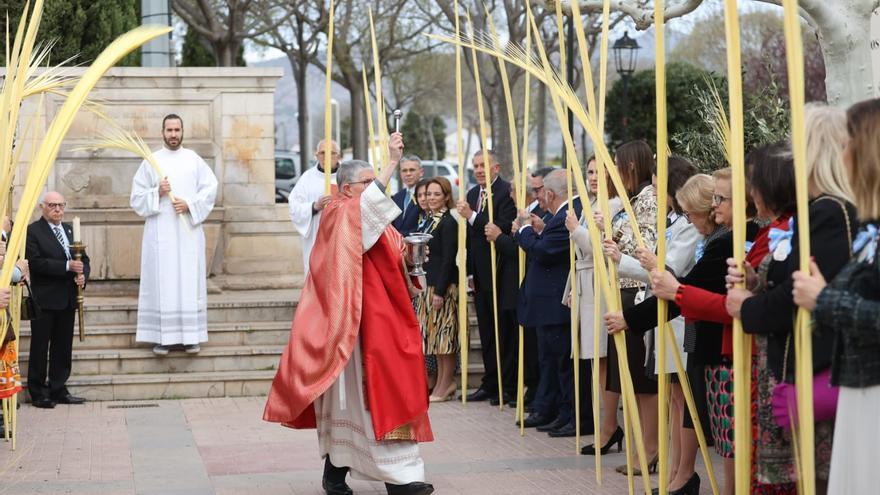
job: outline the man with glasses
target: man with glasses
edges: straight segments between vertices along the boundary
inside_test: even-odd
[[[81,261],[75,261],[69,248],[74,238],[70,224],[62,223],[66,205],[64,197],[57,192],[47,192],[40,203],[42,214],[41,218],[29,225],[27,230],[26,253],[32,278],[31,291],[41,310],[39,317],[31,322],[32,335],[29,352],[28,375],[28,387],[33,406],[40,408],[54,408],[56,404],[82,404],[84,399],[72,395],[66,387],[66,383],[71,373],[73,331],[76,307],[77,288],[85,286],[90,270],[88,255],[84,253]]]
[[[200,343],[207,341],[207,279],[205,238],[203,226],[214,206],[218,182],[208,164],[192,150],[182,147],[183,123],[179,116],[172,114],[164,118],[162,128],[164,147],[153,154],[166,177],[160,177],[146,161],[142,162],[133,180],[130,203],[135,212],[145,219],[142,247],[136,341],[154,343],[153,352],[159,356],[168,355],[171,346],[183,345],[187,353],[200,352]]]
[[[425,470],[417,443],[434,439],[427,413],[428,405],[421,330],[410,301],[412,287],[406,270],[402,236],[390,225],[401,211],[384,191],[396,170],[403,148],[402,136],[395,132],[389,142],[391,162],[376,176],[370,164],[357,160],[341,163],[337,176],[339,191],[325,207],[311,262],[313,274],[307,278],[293,322],[289,343],[285,349],[264,410],[264,420],[299,428],[317,428],[320,454],[324,460],[323,488],[327,494],[343,495],[353,493],[345,480],[349,471],[356,477],[384,482],[390,495],[428,495],[434,490],[425,480]]]
[[[331,199],[336,186],[336,172],[341,156],[338,144],[331,140],[329,144],[331,173],[331,194],[325,194],[325,182],[324,171],[325,155],[327,148],[325,141],[321,139],[315,150],[316,166],[309,169],[301,175],[288,198],[290,218],[295,228],[302,238],[303,272],[306,276],[309,272],[309,263],[311,251],[316,239],[322,212]]]

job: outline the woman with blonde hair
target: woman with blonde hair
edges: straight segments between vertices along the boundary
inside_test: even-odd
[[[747,289],[729,288],[726,304],[729,315],[742,319],[744,331],[754,335],[753,386],[758,442],[755,447],[755,478],[758,483],[796,489],[798,474],[787,429],[791,427],[784,396],[793,390],[794,374],[793,316],[796,309],[792,294],[793,286],[792,274],[799,265],[798,225],[793,192],[790,186],[774,189],[766,187],[773,179],[755,168],[750,175],[755,197],[774,211],[788,211],[794,213],[786,226],[774,233],[769,253],[757,267],[757,273],[748,266],[745,276],[731,259],[728,281],[732,286],[745,281]],[[846,144],[846,127],[840,110],[823,106],[810,106],[807,110],[806,129],[808,141],[807,158],[809,170],[809,231],[811,255],[827,276],[834,277],[849,260],[852,247],[851,241],[857,222],[856,213],[846,180],[843,158]],[[815,430],[816,487],[818,493],[824,493],[829,472],[832,446],[833,415],[816,418]],[[813,332],[813,368],[817,375],[827,374],[832,361],[833,335]],[[791,162],[790,144],[778,156]],[[786,173],[794,175],[791,165]]]
[[[880,221],[880,100],[874,99],[855,104],[847,112],[847,128],[849,139],[844,154],[861,228],[853,243],[853,257],[830,283],[826,284],[827,271],[812,263],[810,273],[794,272],[793,297],[797,305],[813,312],[814,331],[833,335],[834,340],[831,367],[831,384],[839,387],[828,493],[848,495],[874,492],[877,488],[876,477],[876,449],[880,439],[875,421],[880,414],[880,259],[878,255],[878,228]]]

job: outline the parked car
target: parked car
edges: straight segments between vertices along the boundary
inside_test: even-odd
[[[287,202],[291,190],[301,175],[300,164],[300,156],[298,152],[293,152],[281,150],[275,150],[275,179],[276,203],[280,203]]]
[[[457,164],[443,161],[423,160],[422,165],[424,172],[424,178],[430,178],[440,176],[447,178],[451,183],[453,191],[453,195],[457,198],[458,194],[459,179],[458,172],[458,168]],[[465,168],[467,178],[465,184],[465,190],[467,190],[475,184],[475,180],[472,168]]]

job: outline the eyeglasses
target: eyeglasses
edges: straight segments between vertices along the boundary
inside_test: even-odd
[[[715,205],[719,205],[725,201],[732,199],[721,195],[714,194],[712,198],[712,204]]]
[[[375,180],[376,179],[363,179],[365,180],[357,181],[353,181],[346,183],[352,185],[356,184],[360,184],[366,187],[367,186]]]
[[[64,210],[66,207],[66,202],[61,202],[63,203],[46,203],[45,206],[50,209],[59,209]]]

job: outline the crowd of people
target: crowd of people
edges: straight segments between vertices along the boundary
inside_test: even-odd
[[[732,171],[723,164],[709,164],[715,171],[704,175],[682,155],[669,157],[665,260],[656,258],[657,218],[656,166],[653,151],[645,141],[631,141],[616,148],[613,158],[625,189],[625,197],[608,181],[607,223],[598,204],[599,175],[594,158],[586,163],[590,198],[569,197],[566,171],[552,168],[534,171],[528,179],[527,206],[517,211],[515,186],[502,178],[496,153],[480,150],[472,158],[477,185],[455,204],[449,180],[438,177],[423,180],[417,156],[401,160],[402,189],[394,198],[403,213],[393,224],[402,234],[431,233],[426,291],[414,301],[429,365],[432,402],[455,398],[456,355],[465,343],[459,342],[457,269],[466,269],[476,311],[484,369],[480,386],[468,395],[468,402],[516,403],[519,325],[523,326],[526,426],[562,438],[576,433],[570,307],[572,298],[578,298],[581,434],[594,434],[595,444],[584,446],[581,454],[597,456],[622,447],[623,431],[618,423],[621,378],[614,334],[622,331],[651,472],[658,464],[657,373],[671,373],[669,493],[698,493],[701,481],[695,470],[698,424],[723,462],[723,493],[734,494],[734,458],[738,447],[752,451],[752,493],[796,493],[798,479],[792,437],[794,367],[794,315],[799,305],[813,312],[813,354],[815,393],[816,485],[820,493],[870,493],[870,448],[878,439],[869,424],[880,411],[880,321],[877,223],[880,211],[880,99],[855,104],[848,112],[828,106],[809,106],[806,113],[811,273],[800,273],[794,160],[790,142],[772,143],[750,151],[746,158],[747,201],[746,260],[741,271],[734,261]],[[739,318],[752,341],[750,446],[734,445],[732,319]],[[657,300],[667,300],[670,325],[693,392],[698,418],[691,417],[669,347],[665,370],[657,366]],[[593,263],[598,256],[617,267],[622,311],[608,312],[594,285]],[[601,388],[601,429],[593,432],[590,379],[592,359],[597,359]],[[456,267],[458,218],[467,224],[467,266]],[[592,216],[602,232],[602,253],[594,253],[585,216]],[[570,285],[569,242],[574,240],[577,286]],[[521,284],[517,251],[524,250],[527,261]],[[636,218],[633,223],[622,206],[627,199]],[[490,198],[494,216],[489,221]]]

